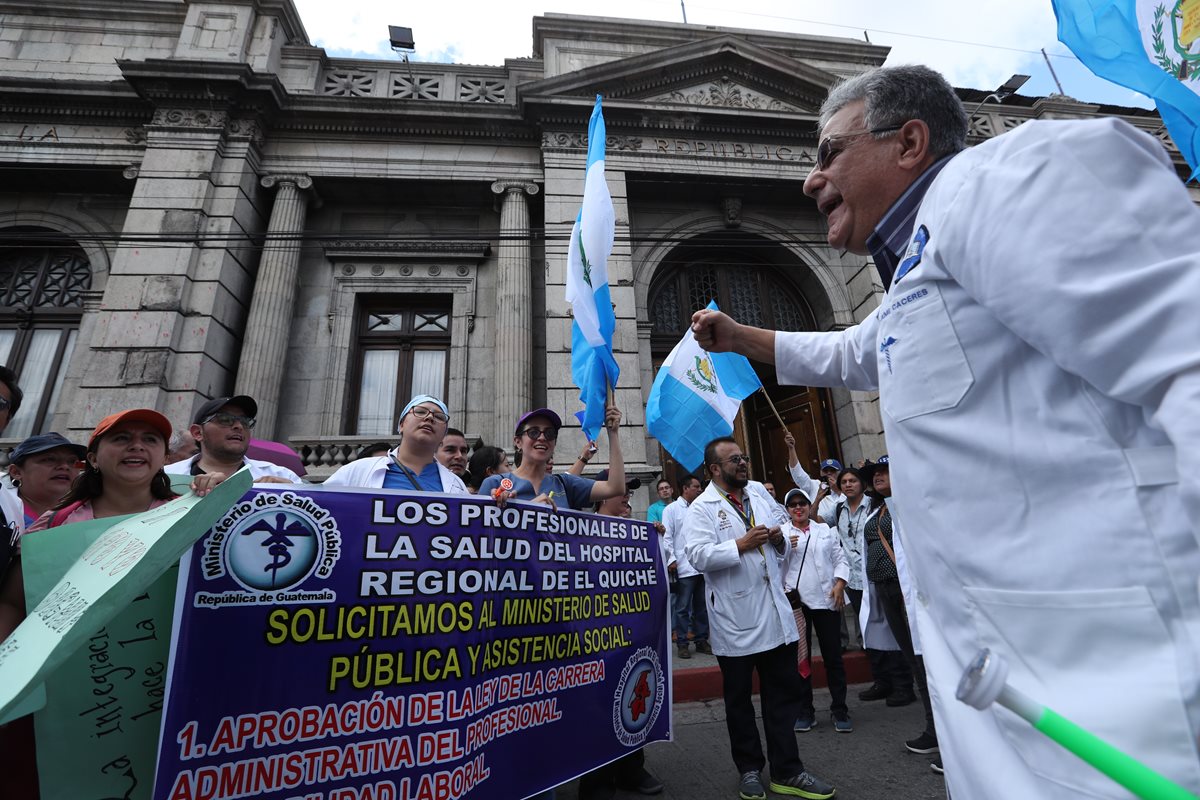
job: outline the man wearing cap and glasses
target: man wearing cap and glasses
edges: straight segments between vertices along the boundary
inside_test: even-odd
[[[798,627],[785,594],[781,566],[791,547],[780,526],[788,524],[784,511],[758,482],[749,480],[749,460],[732,437],[720,437],[709,442],[704,451],[704,467],[712,482],[688,508],[685,552],[692,565],[704,575],[711,651],[717,656],[723,679],[723,693],[732,757],[741,776],[738,791],[740,800],[766,800],[762,771],[766,765],[751,699],[754,672],[759,676],[763,725],[770,762],[770,788],[773,793],[818,800],[834,797],[834,787],[806,770],[799,755],[793,726],[801,712],[801,688],[797,665]]]
[[[199,452],[193,457],[167,465],[164,469],[165,473],[194,476],[215,472],[231,474],[245,466],[249,467],[253,480],[257,483],[300,483],[300,477],[291,470],[270,462],[246,457],[258,408],[256,402],[250,396],[217,397],[203,404],[194,415],[189,431],[199,447]]]
[[[439,398],[422,394],[413,397],[403,410],[398,424],[399,444],[385,456],[358,459],[339,468],[325,481],[324,486],[345,486],[367,488],[384,488],[411,491],[469,494],[462,480],[438,461],[436,455],[439,446],[445,438],[450,417],[447,407]]]

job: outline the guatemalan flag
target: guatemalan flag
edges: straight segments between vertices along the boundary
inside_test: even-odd
[[[690,328],[661,366],[653,384],[647,406],[647,427],[650,432],[684,468],[691,472],[702,465],[704,448],[711,439],[730,435],[742,400],[763,386],[746,357],[732,353],[710,353],[701,349]],[[718,311],[714,300],[707,308]]]
[[[1200,0],[1052,0],[1058,23],[1058,37],[1095,75],[1145,94],[1153,99],[1170,135],[1193,171],[1192,178],[1200,174]]]
[[[601,108],[601,98],[598,94],[589,124],[587,165],[582,204],[571,234],[568,253],[566,300],[572,304],[574,319],[572,330],[572,375],[585,408],[581,417],[583,431],[590,441],[595,441],[604,423],[607,389],[616,386],[619,370],[612,352],[615,323],[608,282],[607,259],[612,251],[615,229],[615,214],[604,174],[606,129]]]

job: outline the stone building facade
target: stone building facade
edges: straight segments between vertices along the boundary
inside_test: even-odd
[[[830,250],[819,215],[799,189],[814,162],[816,110],[835,81],[883,64],[888,49],[857,40],[564,15],[534,18],[532,55],[489,66],[332,58],[311,43],[291,0],[63,0],[54,4],[0,3],[0,279],[0,355],[18,371],[29,398],[7,436],[54,429],[81,440],[102,415],[127,407],[158,407],[180,426],[207,397],[247,391],[260,401],[258,437],[290,442],[319,480],[366,442],[388,439],[400,407],[416,389],[445,395],[456,425],[472,439],[510,446],[513,421],[525,409],[547,404],[569,417],[579,406],[570,378],[570,310],[564,298],[567,239],[582,196],[588,116],[597,93],[605,96],[608,180],[616,208],[617,234],[609,271],[618,323],[615,348],[623,379],[616,393],[628,470],[646,478],[672,466],[644,428],[644,404],[657,366],[682,334],[689,314],[712,298],[743,321],[784,329],[831,330],[851,326],[876,306],[882,288],[866,259]],[[764,381],[811,467],[829,454],[851,461],[883,451],[881,425],[874,394],[776,386],[765,368]],[[1036,118],[1116,114],[1170,142],[1153,112],[1082,104],[1065,97],[986,99],[988,92],[963,88],[975,142]],[[758,464],[758,475],[788,486],[779,427],[760,397],[745,405],[737,434]],[[583,437],[574,426],[560,440],[560,462],[580,451]]]

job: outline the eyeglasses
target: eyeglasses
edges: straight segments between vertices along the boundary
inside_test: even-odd
[[[449,421],[449,416],[439,410],[431,409],[421,406],[415,406],[409,411],[418,419],[425,419],[431,417],[438,422],[445,423]]]
[[[536,440],[540,438],[544,438],[548,441],[553,441],[557,439],[558,434],[558,430],[553,428],[544,429],[535,427],[529,427],[520,432],[528,437],[532,440]]]
[[[822,140],[818,145],[816,163],[817,170],[827,170],[838,154],[848,148],[850,144],[845,144],[834,150],[834,142],[843,140],[858,139],[869,134],[873,135],[896,132],[902,128],[904,124],[900,124],[831,135]]]
[[[797,501],[793,502],[787,504],[787,508],[797,508],[806,507],[811,504]]]
[[[752,462],[749,457],[739,454],[723,460],[716,462],[721,464],[728,463],[736,466],[744,463],[744,464],[748,465]]]
[[[256,419],[252,417],[223,413],[218,413],[210,416],[205,422],[214,422],[220,426],[230,428],[239,423],[247,430],[253,429],[256,423]]]

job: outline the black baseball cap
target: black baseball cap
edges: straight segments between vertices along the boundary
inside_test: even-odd
[[[250,396],[218,397],[208,401],[199,408],[193,418],[192,424],[202,424],[209,418],[220,411],[225,405],[234,405],[243,409],[250,418],[257,418],[258,408],[257,404]]]
[[[639,488],[642,484],[639,478],[634,477],[626,480],[626,489],[631,492]],[[600,482],[604,482],[608,480],[609,476],[609,469],[604,469],[597,474],[595,479]]]

